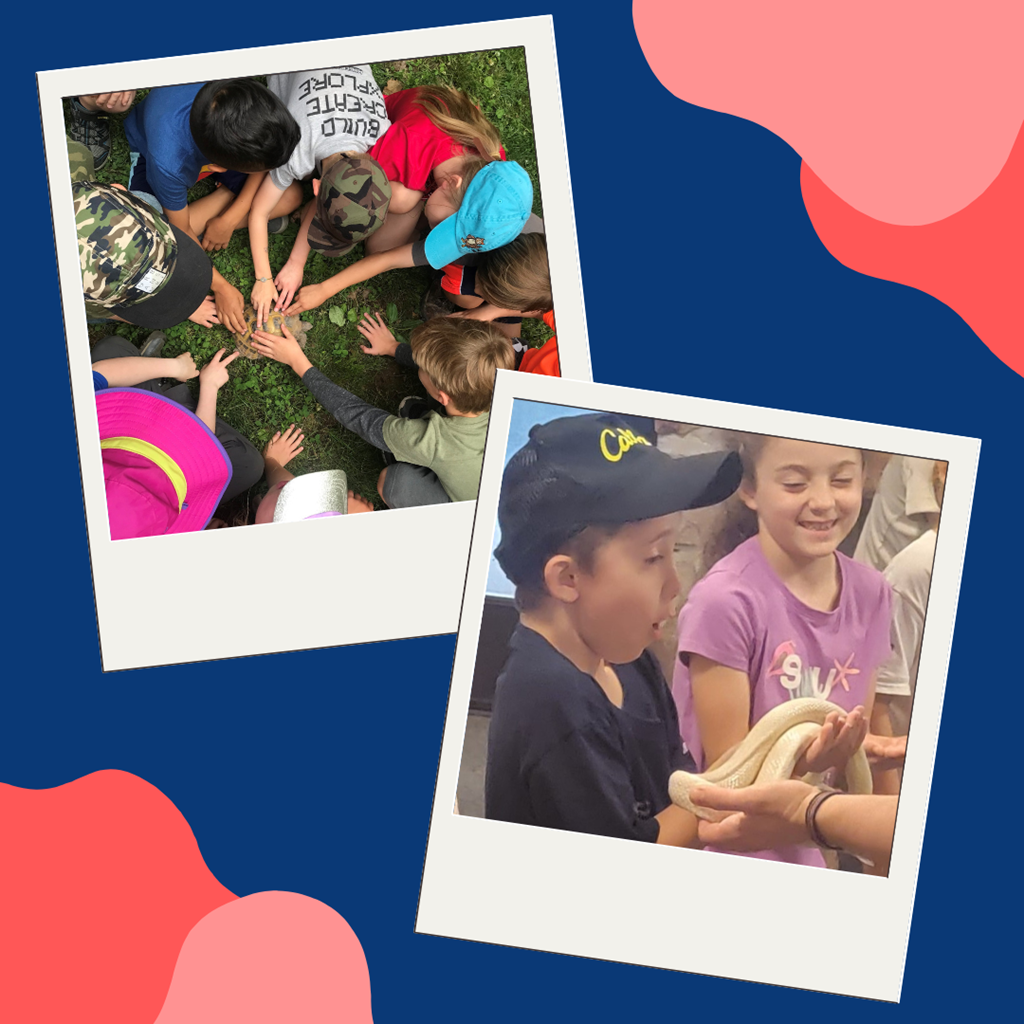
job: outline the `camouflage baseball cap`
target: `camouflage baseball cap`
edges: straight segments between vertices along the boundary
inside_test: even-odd
[[[70,172],[72,182],[90,180],[95,178],[94,154],[84,145],[67,137],[67,146]]]
[[[212,280],[212,264],[200,246],[186,234],[174,228],[146,202],[128,192],[95,181],[73,182],[72,187],[84,297],[88,316],[102,318],[116,315],[129,322],[143,327],[166,328],[183,321],[197,309],[209,291]]]
[[[329,256],[343,256],[359,242],[368,237],[383,224],[390,204],[391,190],[386,174],[378,163],[367,155],[352,156],[346,155],[340,159],[322,176],[317,197],[317,209],[308,229],[308,240],[311,247]]]

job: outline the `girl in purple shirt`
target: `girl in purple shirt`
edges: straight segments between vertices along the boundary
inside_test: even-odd
[[[849,711],[844,721],[828,721],[797,767],[797,774],[842,767],[863,739],[865,719],[871,720],[876,670],[890,653],[890,587],[878,571],[853,561],[835,550],[856,524],[860,512],[864,464],[861,450],[792,439],[747,435],[740,450],[744,474],[738,496],[757,532],[715,563],[692,590],[680,613],[673,693],[679,712],[681,735],[702,772],[743,739],[751,727],[772,707],[798,697],[822,697]],[[794,847],[760,853],[766,859],[824,865],[818,849]]]

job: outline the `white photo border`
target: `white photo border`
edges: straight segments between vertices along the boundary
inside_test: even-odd
[[[498,374],[472,543],[416,925],[418,932],[891,1001],[899,1001],[980,446],[975,439],[569,380],[542,379],[502,371]],[[915,692],[912,741],[904,774],[889,876],[884,878],[544,829],[453,814],[512,404],[517,399],[819,441],[944,460],[949,464],[919,675],[929,681]]]
[[[64,318],[103,666],[105,671],[455,632],[457,624],[474,509],[472,502],[296,523],[116,541],[110,540],[67,158],[62,97],[353,63],[375,63],[431,55],[524,47],[554,295],[557,299],[561,372],[589,380],[591,375],[552,19],[544,16],[41,72],[37,76]],[[429,582],[430,600],[400,600],[395,584],[403,578]],[[217,601],[218,588],[224,584],[233,595],[253,595],[250,609]],[[267,611],[288,595],[295,614],[282,618]],[[166,627],[170,622],[187,623],[188,629]]]

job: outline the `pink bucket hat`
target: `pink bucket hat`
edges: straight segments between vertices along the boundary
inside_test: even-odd
[[[223,445],[201,420],[183,406],[159,394],[135,388],[109,388],[96,393],[97,412],[103,460],[110,531],[112,540],[202,530],[208,524],[232,475],[231,464]]]

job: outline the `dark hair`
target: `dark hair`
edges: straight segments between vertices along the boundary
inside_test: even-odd
[[[544,577],[544,569],[553,556],[563,554],[573,557],[579,566],[588,574],[593,572],[597,553],[601,547],[621,531],[628,523],[590,524],[570,536],[549,553],[543,556],[540,562],[532,568],[530,579],[516,586],[515,603],[518,611],[529,611],[537,607],[548,593]]]
[[[280,167],[289,159],[300,138],[300,128],[281,100],[266,87],[251,78],[211,81],[200,89],[193,102],[190,115],[190,129],[194,142],[208,161],[238,172],[251,173]]]

